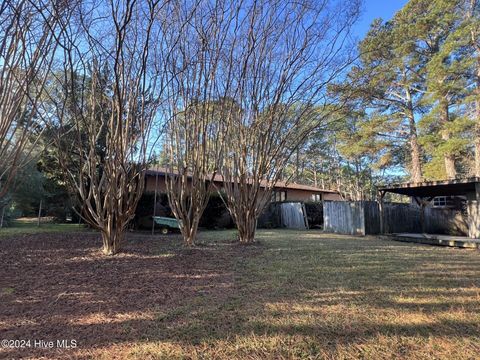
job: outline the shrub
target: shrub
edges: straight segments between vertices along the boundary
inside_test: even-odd
[[[234,224],[233,220],[220,195],[215,192],[211,196],[201,219],[200,220],[200,227],[204,227],[209,229],[226,228],[233,228]]]

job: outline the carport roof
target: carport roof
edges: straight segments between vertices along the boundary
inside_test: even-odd
[[[480,177],[470,177],[472,178],[449,180],[414,183],[406,183],[387,185],[389,186],[378,187],[378,191],[384,193],[388,192],[393,193],[415,197],[427,197],[446,196],[465,195],[471,192],[475,192],[476,184],[480,182]]]

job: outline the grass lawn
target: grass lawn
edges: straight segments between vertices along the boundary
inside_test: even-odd
[[[74,231],[75,232],[85,230],[84,225],[74,224],[70,223],[66,224],[62,224],[50,222],[43,223],[39,226],[37,226],[37,220],[32,218],[32,219],[19,220],[13,221],[11,225],[0,229],[0,237],[9,237],[20,236],[30,234],[66,232]]]
[[[96,358],[167,359],[174,358],[269,359],[377,359],[398,358],[421,359],[476,359],[480,353],[480,252],[387,241],[372,237],[360,238],[324,234],[314,231],[263,230],[258,233],[259,244],[242,247],[234,242],[235,235],[233,231],[202,232],[200,245],[194,249],[183,249],[178,235],[152,237],[145,234],[130,234],[124,254],[106,259],[99,254],[100,240],[95,233],[56,233],[0,238],[0,332],[5,339],[76,339],[76,349],[0,349],[0,357]]]

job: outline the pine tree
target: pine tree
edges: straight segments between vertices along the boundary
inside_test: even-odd
[[[364,128],[371,128],[365,135],[377,140],[370,145],[374,148],[378,147],[380,152],[390,148],[397,151],[402,148],[404,154],[409,154],[403,158],[412,181],[417,182],[422,181],[422,150],[418,141],[416,115],[419,111],[421,98],[423,94],[424,80],[422,76],[424,65],[423,58],[414,51],[415,39],[409,31],[404,13],[400,12],[392,21],[384,23],[379,19],[374,21],[368,34],[359,46],[360,56],[360,63],[350,71],[347,85],[344,85],[342,91],[353,92],[354,96],[362,100],[367,109]],[[384,154],[383,163],[387,165],[386,159],[393,156]]]
[[[460,35],[468,40],[468,51],[471,56],[470,86],[468,88],[472,89],[469,99],[473,104],[472,115],[472,119],[474,123],[474,161],[473,172],[475,176],[480,177],[480,0],[464,0],[461,9],[464,16],[462,25],[460,29]]]
[[[417,13],[417,20],[426,24],[423,33],[419,34],[418,47],[420,51],[425,51],[428,55],[426,83],[427,87],[427,95],[424,99],[424,103],[430,106],[431,111],[422,122],[423,127],[426,132],[422,139],[425,146],[429,148],[432,161],[429,168],[429,177],[439,177],[456,178],[459,170],[459,160],[469,143],[465,135],[471,125],[464,115],[462,101],[466,93],[467,83],[465,75],[469,66],[469,59],[466,47],[466,39],[462,31],[458,31],[461,19],[460,1],[452,1],[439,0],[429,2],[423,13]],[[442,157],[443,163],[439,161]]]

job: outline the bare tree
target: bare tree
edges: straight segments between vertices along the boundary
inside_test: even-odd
[[[52,1],[5,0],[0,5],[0,199],[6,194],[14,180],[18,170],[29,160],[31,152],[39,138],[43,125],[38,118],[39,102],[44,93],[46,83],[53,60],[54,51],[56,46],[55,38],[58,27],[58,14]]]
[[[169,171],[166,180],[170,206],[175,216],[180,222],[180,227],[186,246],[194,245],[199,222],[213,190],[213,179],[218,173],[224,151],[224,136],[227,124],[221,117],[229,103],[224,99],[226,88],[219,86],[219,65],[225,41],[232,21],[232,4],[205,1],[189,5],[179,4],[172,10],[174,24],[169,24],[169,40],[175,44],[167,66],[168,71],[174,80],[169,88],[170,106],[166,109],[169,119],[168,129],[165,145],[168,156],[168,165]]]
[[[56,134],[59,160],[69,185],[76,193],[82,206],[80,213],[87,223],[101,232],[103,243],[103,252],[108,255],[116,254],[120,249],[126,228],[134,216],[135,209],[144,187],[144,176],[148,159],[150,131],[158,105],[158,92],[161,88],[158,67],[152,66],[152,59],[163,45],[156,24],[162,4],[156,0],[129,0],[118,2],[111,0],[107,2],[93,3],[79,2],[72,12],[72,17],[63,24],[65,32],[61,42],[64,65],[63,78],[58,79],[63,85],[58,94],[52,97],[52,109],[58,122],[53,124]]]
[[[342,107],[328,92],[328,86],[343,73],[352,60],[349,43],[349,31],[358,14],[358,1],[314,1],[255,0],[238,3],[234,23],[229,32],[231,37],[227,42],[221,67],[228,70],[220,81],[228,85],[230,97],[238,104],[237,111],[224,118],[230,123],[226,139],[228,149],[221,170],[224,180],[227,206],[237,226],[241,244],[254,242],[257,219],[270,199],[272,190],[276,183],[283,175],[282,171],[294,151],[317,125],[332,118]]]

